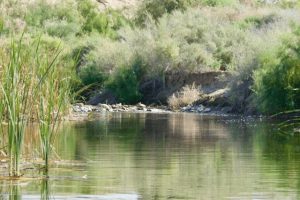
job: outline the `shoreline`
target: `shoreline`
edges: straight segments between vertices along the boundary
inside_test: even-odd
[[[124,105],[120,103],[111,105],[107,104],[90,105],[86,105],[82,103],[76,103],[71,106],[70,114],[66,118],[66,120],[73,121],[80,121],[85,120],[88,118],[92,118],[98,114],[115,113],[148,113],[158,114],[187,113],[203,115],[210,116],[230,117],[228,116],[237,117],[243,117],[260,118],[264,116],[258,115],[245,115],[238,113],[233,113],[227,112],[227,107],[206,107],[201,104],[199,105],[191,105],[183,107],[177,110],[172,110],[166,106],[155,106],[147,105],[140,103],[133,105]]]

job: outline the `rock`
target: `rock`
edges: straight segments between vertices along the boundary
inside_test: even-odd
[[[76,103],[75,106],[82,107],[85,105],[82,103]]]
[[[112,112],[113,110],[111,106],[106,104],[98,104],[98,108],[99,107],[106,110],[107,111]]]
[[[133,107],[129,107],[129,111],[137,111],[138,110],[136,106],[131,106]]]
[[[86,106],[81,107],[81,112],[86,112],[86,113],[94,111],[92,110],[94,109],[90,106],[86,105]]]
[[[111,105],[112,109],[119,109],[123,106],[122,105],[120,102],[119,104],[115,104]]]
[[[76,105],[75,104],[72,108],[73,112],[81,112],[81,107],[80,107]]]
[[[146,105],[142,104],[143,103],[138,103],[137,105],[137,109],[140,110],[145,110],[146,109]]]
[[[139,107],[146,108],[146,105],[142,104],[143,103],[138,103],[137,106]]]
[[[81,112],[85,113],[95,111],[96,109],[95,107],[87,105],[85,105],[81,103],[79,104],[75,104],[73,107],[73,112]]]
[[[207,113],[211,112],[211,108],[206,108],[202,111],[205,113]]]
[[[198,111],[196,112],[202,113],[200,112],[204,112],[205,108],[203,105],[199,105],[196,110]]]

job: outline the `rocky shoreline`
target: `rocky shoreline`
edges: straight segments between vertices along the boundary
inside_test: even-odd
[[[226,107],[222,108],[214,107],[206,107],[201,104],[199,105],[191,105],[184,107],[181,108],[177,110],[172,110],[166,106],[150,106],[140,103],[139,103],[135,105],[124,105],[120,103],[118,104],[111,104],[113,105],[106,104],[90,105],[86,105],[82,103],[78,103],[71,106],[71,114],[69,118],[69,120],[78,120],[79,118],[83,118],[87,117],[90,113],[116,113],[120,112],[129,113],[176,113],[180,112],[187,113],[194,113],[210,115],[228,115],[228,113],[226,109]]]

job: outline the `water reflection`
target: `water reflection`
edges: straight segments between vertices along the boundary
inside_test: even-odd
[[[56,144],[56,150],[66,164],[53,166],[50,172],[50,182],[44,182],[32,181],[21,186],[22,198],[31,197],[63,199],[67,196],[71,198],[108,199],[247,199],[298,199],[300,184],[300,137],[291,137],[278,134],[269,123],[253,121],[242,121],[238,119],[202,116],[190,114],[116,114],[98,116],[96,120],[72,124],[68,124],[62,129]],[[36,195],[41,188],[41,196]]]
[[[19,200],[21,199],[20,188],[19,186],[15,184],[11,184],[10,187],[9,200]]]

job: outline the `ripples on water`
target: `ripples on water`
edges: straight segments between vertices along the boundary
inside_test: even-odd
[[[63,160],[74,160],[75,165],[55,165],[51,170],[50,180],[46,185],[40,181],[29,181],[19,185],[3,181],[1,186],[2,198],[7,199],[10,194],[18,199],[36,199],[49,197],[55,199],[155,199],[298,199],[300,184],[300,142],[298,137],[292,138],[277,134],[271,125],[260,119],[245,120],[238,118],[211,117],[192,114],[143,114],[115,113],[113,114],[103,115],[93,121],[65,124],[57,141],[56,150]]]

